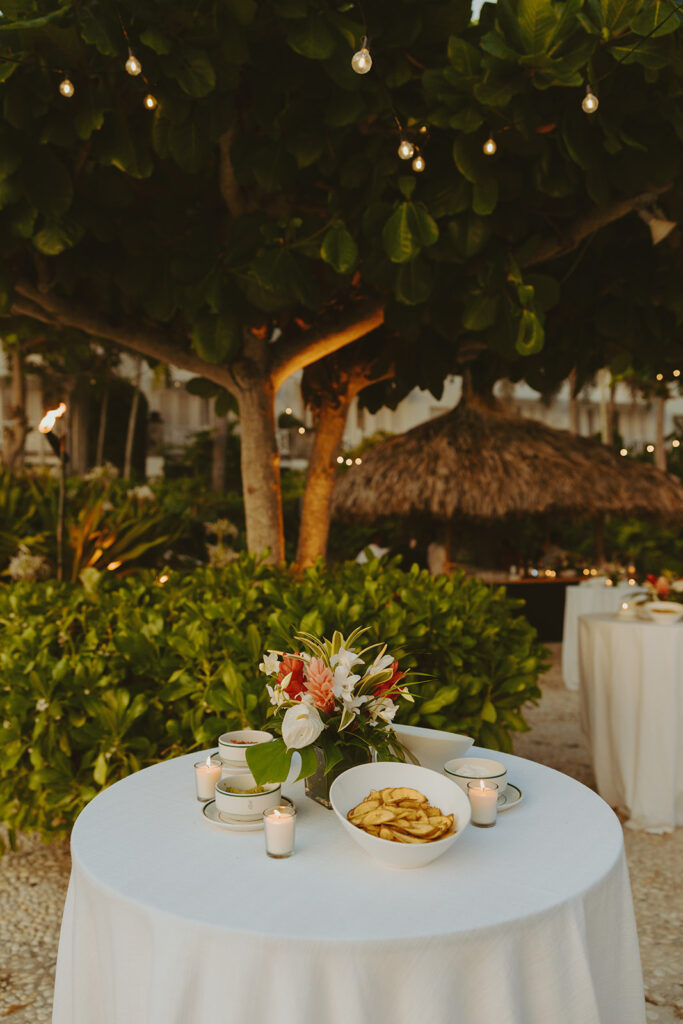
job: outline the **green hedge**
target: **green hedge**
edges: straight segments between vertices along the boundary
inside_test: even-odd
[[[472,734],[484,746],[510,750],[510,732],[527,728],[519,712],[524,702],[540,697],[537,681],[545,654],[527,620],[514,614],[515,604],[498,591],[461,576],[437,578],[375,562],[309,570],[298,578],[246,555],[224,570],[200,569],[185,575],[172,573],[164,586],[151,574],[119,580],[91,572],[87,588],[49,582],[15,584],[0,591],[0,817],[11,829],[38,830],[53,836],[66,836],[78,812],[102,787],[150,763],[194,749],[215,745],[219,734],[227,729],[261,724],[266,709],[265,678],[257,667],[265,648],[291,649],[291,638],[299,629],[330,636],[335,627],[346,633],[359,624],[369,624],[372,639],[383,639],[406,666],[431,677],[417,688],[417,703],[403,720]]]

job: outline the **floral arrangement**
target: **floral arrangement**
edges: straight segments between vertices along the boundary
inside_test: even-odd
[[[663,570],[661,574],[657,577],[653,574],[648,574],[644,583],[644,585],[651,600],[655,600],[659,599],[667,601],[671,600],[683,602],[683,578],[677,578],[676,574],[669,570]]]
[[[319,759],[316,748],[322,753],[326,775],[337,765],[369,761],[375,752],[378,760],[405,760],[405,753],[391,727],[400,700],[414,701],[396,660],[380,643],[359,649],[356,643],[367,629],[358,628],[346,638],[336,630],[331,640],[320,639],[305,632],[294,638],[303,649],[297,653],[267,652],[258,668],[272,681],[266,684],[270,702],[268,730],[280,733],[280,739],[249,749],[247,761],[257,783],[284,781],[288,774],[293,751],[298,750],[303,761],[299,778],[307,778],[319,769]]]

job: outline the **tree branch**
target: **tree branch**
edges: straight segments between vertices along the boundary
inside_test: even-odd
[[[220,160],[219,165],[219,186],[221,195],[228,210],[233,218],[239,218],[245,211],[245,203],[238,183],[235,176],[231,156],[231,147],[234,135],[234,125],[224,132],[219,139]]]
[[[622,218],[632,211],[649,196],[666,192],[672,187],[673,181],[666,184],[650,188],[644,193],[601,207],[596,207],[578,219],[563,232],[563,237],[555,237],[541,240],[535,251],[520,263],[523,268],[531,267],[569,253],[576,249],[585,238],[611,223]]]
[[[328,328],[312,332],[294,341],[286,341],[276,347],[270,375],[275,392],[292,373],[311,364],[357,340],[378,327],[384,322],[384,310],[382,302],[376,301],[359,304],[346,311],[342,319]]]
[[[173,344],[162,333],[149,328],[142,328],[136,323],[115,324],[73,301],[63,299],[50,292],[42,292],[28,281],[15,282],[15,291],[21,298],[15,297],[12,309],[17,315],[24,315],[56,326],[73,327],[91,336],[106,339],[121,347],[188,371],[212,381],[237,396],[238,391],[231,372],[227,367],[207,362],[191,352],[187,352]]]

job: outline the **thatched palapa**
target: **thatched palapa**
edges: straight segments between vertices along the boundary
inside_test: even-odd
[[[635,460],[622,458],[598,442],[510,414],[505,411],[462,402],[452,411],[380,444],[365,454],[361,465],[352,468],[337,480],[333,498],[333,513],[369,521],[389,515],[428,514],[442,522],[458,517],[490,521],[512,515],[529,515],[558,512],[595,516],[607,514],[656,518],[670,522],[683,522],[683,486],[677,478]]]

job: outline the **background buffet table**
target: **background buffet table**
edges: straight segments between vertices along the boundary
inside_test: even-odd
[[[562,640],[562,674],[567,689],[579,690],[579,653],[578,620],[581,615],[596,613],[617,613],[622,601],[631,599],[637,594],[643,593],[643,588],[626,582],[607,587],[603,578],[583,582],[567,590],[565,598]]]
[[[367,856],[344,832],[333,814],[304,797],[302,783],[282,787],[298,807],[296,852],[289,860],[275,861],[265,857],[263,832],[235,834],[206,822],[194,794],[193,765],[196,753],[143,770],[104,791],[81,813],[72,835],[73,868],[62,928],[54,1003],[53,1024],[335,1024],[418,1021],[427,1024],[643,1024],[645,1018],[640,963],[621,828],[613,812],[596,794],[564,775],[521,758],[495,753],[507,765],[510,781],[524,790],[524,802],[500,816],[495,829],[470,828],[441,858],[422,869],[404,871],[385,868]]]
[[[580,617],[579,626],[582,725],[588,737],[597,789],[607,802],[625,813],[630,827],[666,833],[683,824],[683,622],[664,626],[654,622],[620,620],[614,616],[594,614]]]

